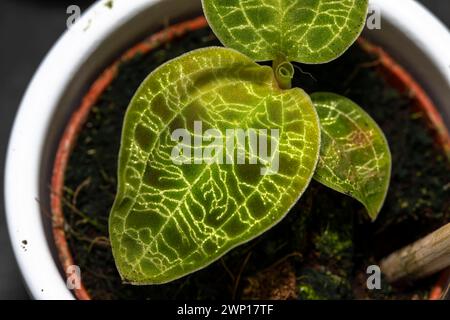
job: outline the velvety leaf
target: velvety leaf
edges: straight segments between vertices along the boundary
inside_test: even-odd
[[[283,218],[308,185],[316,167],[320,146],[320,129],[316,112],[308,95],[299,89],[280,90],[270,67],[260,66],[244,55],[231,49],[221,48],[208,48],[193,51],[165,64],[150,74],[137,91],[127,111],[123,130],[118,173],[118,192],[110,216],[110,235],[115,261],[122,278],[135,284],[158,284],[176,279],[206,266],[233,248],[263,233]],[[216,132],[220,142],[230,141],[221,135],[228,129],[266,129],[269,138],[268,157],[264,157],[253,148],[247,145],[244,164],[220,164],[202,160],[214,158],[212,153],[207,153],[209,142],[204,142],[200,148],[192,144],[199,138],[197,121],[201,121],[203,133],[210,129],[210,139]],[[174,147],[180,147],[171,135],[180,128],[188,131],[189,143],[183,140],[183,146],[188,146],[175,163],[173,156]],[[232,144],[230,160],[242,148]],[[258,160],[256,164],[249,164],[254,155]],[[274,164],[279,157],[278,167]]]
[[[210,25],[217,36],[225,46],[236,49],[257,61],[274,60],[278,58],[305,63],[324,63],[332,60],[344,53],[360,34],[364,26],[368,8],[368,0],[203,0],[204,11]]]
[[[372,219],[376,218],[384,202],[389,186],[391,170],[391,156],[388,144],[383,133],[376,123],[363,109],[347,98],[331,93],[315,93],[311,97],[318,113],[321,125],[322,140],[320,158],[314,178],[323,184],[335,190],[349,195],[363,203]]]

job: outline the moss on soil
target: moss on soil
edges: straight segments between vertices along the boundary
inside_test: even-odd
[[[404,288],[394,288],[383,282],[383,289],[372,291],[365,289],[366,267],[392,251],[428,233],[450,220],[450,168],[444,154],[434,144],[432,131],[426,127],[423,114],[411,107],[411,99],[390,87],[376,72],[377,59],[365,53],[355,44],[343,57],[327,65],[297,65],[294,85],[304,88],[307,92],[330,91],[346,95],[364,107],[380,125],[388,138],[393,156],[393,173],[390,191],[383,209],[375,224],[368,220],[363,208],[358,202],[313,182],[305,194],[281,223],[262,236],[234,250],[207,268],[169,284],[158,286],[134,286],[122,283],[116,270],[108,241],[107,222],[115,192],[117,158],[123,115],[131,98],[143,79],[163,62],[196,48],[219,44],[209,29],[194,32],[171,44],[122,64],[118,75],[94,106],[71,155],[66,176],[64,198],[64,213],[67,224],[67,238],[76,263],[81,267],[83,282],[93,298],[112,299],[230,299],[268,297],[275,292],[274,298],[281,296],[304,299],[346,299],[361,298],[396,299],[425,298],[433,278]],[[272,269],[276,273],[280,272],[279,264],[290,274],[294,269],[297,293],[282,291],[289,287],[292,292],[292,281],[256,281]],[[277,288],[277,283],[284,283],[284,288]]]

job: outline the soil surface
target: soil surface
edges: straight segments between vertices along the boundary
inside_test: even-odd
[[[208,28],[192,33],[145,55],[140,55],[121,65],[118,75],[94,106],[71,155],[66,176],[64,195],[64,211],[68,242],[76,263],[81,267],[83,282],[94,299],[252,299],[421,299],[426,298],[433,278],[404,287],[393,287],[382,281],[382,290],[368,290],[366,268],[384,256],[430,232],[450,221],[450,167],[444,153],[434,143],[434,132],[426,125],[424,113],[412,107],[411,98],[392,89],[377,73],[377,58],[361,51],[357,43],[339,59],[326,65],[297,65],[294,85],[303,88],[309,93],[317,91],[330,91],[347,96],[362,106],[377,122],[386,134],[393,155],[393,167],[390,191],[383,209],[375,223],[370,222],[362,206],[357,201],[313,182],[304,195],[282,222],[262,236],[235,249],[205,269],[168,284],[155,286],[135,286],[122,283],[116,270],[108,239],[107,226],[109,212],[115,196],[117,158],[123,117],[129,102],[135,91],[146,76],[162,63],[192,49],[219,44]]]

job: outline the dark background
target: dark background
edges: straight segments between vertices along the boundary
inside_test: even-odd
[[[3,196],[3,176],[5,155],[10,131],[17,107],[28,83],[43,57],[66,28],[66,8],[72,4],[79,5],[82,11],[95,1],[89,0],[76,1],[72,0],[0,0],[0,141],[0,299],[28,299],[27,295],[9,243],[8,234],[5,222]],[[450,27],[450,0],[419,0],[426,6]]]

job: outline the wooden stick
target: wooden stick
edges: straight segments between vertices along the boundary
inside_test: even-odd
[[[388,282],[395,282],[405,280],[414,280],[428,276],[444,269],[450,265],[450,223],[412,244],[405,247],[393,253],[381,261],[381,270],[385,275]]]

